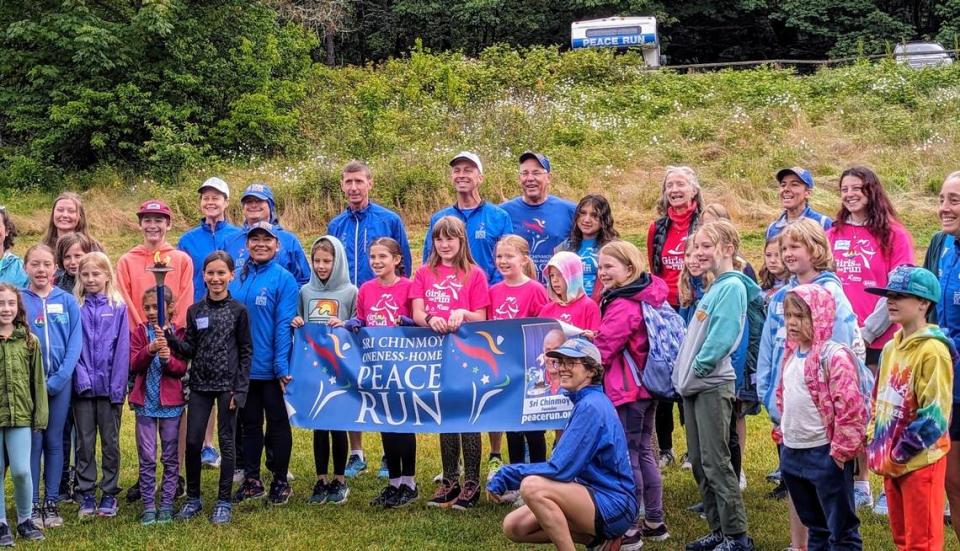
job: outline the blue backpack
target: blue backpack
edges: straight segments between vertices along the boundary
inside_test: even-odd
[[[638,385],[642,385],[655,398],[662,400],[679,400],[680,398],[672,383],[674,364],[679,354],[685,336],[686,328],[682,317],[665,302],[658,307],[642,302],[642,311],[646,327],[649,349],[645,365],[641,370],[628,350],[624,350],[624,358],[631,369],[634,381]]]

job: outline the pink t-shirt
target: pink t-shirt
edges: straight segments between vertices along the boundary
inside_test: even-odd
[[[498,320],[536,317],[543,306],[549,302],[546,290],[537,280],[531,279],[518,286],[509,286],[504,280],[494,285],[489,290],[490,303],[488,319]]]
[[[423,298],[426,314],[440,317],[445,320],[449,319],[450,311],[457,309],[464,309],[472,311],[484,309],[489,305],[489,299],[486,276],[482,270],[474,265],[469,273],[465,274],[454,269],[440,264],[433,270],[426,264],[416,271],[411,290],[411,299]]]
[[[836,274],[842,283],[843,289],[852,306],[861,328],[866,318],[873,312],[880,297],[868,293],[864,290],[869,287],[883,287],[887,285],[889,272],[899,265],[915,263],[912,238],[903,226],[894,223],[891,227],[889,259],[884,257],[880,242],[864,227],[848,223],[841,226],[833,226],[827,233],[836,266]],[[886,332],[869,344],[869,348],[880,349],[891,339],[898,326],[893,325]]]
[[[583,330],[598,331],[601,318],[599,305],[586,295],[582,295],[569,304],[561,304],[554,302],[549,302],[539,311],[539,317],[555,319],[575,326]]]
[[[411,290],[414,282],[402,276],[390,286],[384,286],[379,279],[372,279],[362,285],[358,294],[356,303],[357,317],[365,322],[367,326],[397,326],[400,316],[411,316]]]

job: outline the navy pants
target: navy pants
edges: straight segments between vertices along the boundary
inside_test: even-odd
[[[861,550],[863,546],[859,530],[860,523],[856,513],[854,498],[854,461],[846,461],[843,469],[839,469],[829,453],[830,445],[806,449],[792,449],[783,445],[781,455],[781,466],[782,476],[801,521],[808,529],[808,551],[831,550],[836,551]]]

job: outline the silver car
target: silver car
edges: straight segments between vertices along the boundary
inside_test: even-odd
[[[899,63],[908,64],[910,67],[918,69],[928,67],[953,64],[953,60],[951,56],[942,45],[936,42],[909,42],[911,43],[898,44],[895,48],[893,53],[895,60]]]

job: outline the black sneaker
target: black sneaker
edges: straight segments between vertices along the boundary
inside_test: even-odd
[[[478,483],[474,481],[467,481],[455,502],[453,503],[452,508],[459,510],[464,510],[472,508],[478,503],[480,495],[480,487]]]
[[[63,503],[72,503],[75,501],[74,488],[72,482],[74,471],[73,467],[68,469],[64,469],[59,488],[59,501]]]
[[[715,531],[693,542],[689,543],[685,546],[685,551],[712,551],[725,542],[725,539],[720,531]]]
[[[369,502],[370,505],[376,507],[387,507],[389,503],[394,502],[400,490],[398,488],[388,484],[381,492],[381,493]]]
[[[264,487],[261,481],[257,479],[247,478],[242,484],[234,496],[233,502],[238,503],[247,500],[260,498],[265,496],[266,494]]]
[[[314,487],[312,494],[308,500],[309,503],[316,504],[321,504],[326,502],[328,497],[328,492],[326,482],[323,480],[317,480]]]
[[[273,505],[283,505],[287,504],[292,493],[292,489],[289,483],[284,480],[275,480],[271,484],[270,492],[268,498],[268,502]]]
[[[186,482],[184,476],[179,476],[177,486],[175,497],[177,499],[186,497]]]
[[[412,488],[405,484],[401,484],[399,491],[396,495],[394,501],[386,503],[386,508],[401,508],[410,504],[419,498],[419,492],[417,487]]]
[[[636,551],[640,549],[645,545],[639,529],[633,529],[632,532],[628,531],[622,538],[619,551]]]
[[[19,537],[30,541],[40,541],[44,539],[44,535],[35,525],[32,519],[28,519],[17,526],[17,532]]]
[[[5,523],[0,523],[0,547],[14,547],[14,539],[12,534],[8,525],[4,522]]]
[[[754,551],[754,544],[752,538],[748,537],[744,537],[745,543],[732,538],[726,538],[723,543],[715,548],[716,551]]]
[[[133,503],[141,500],[142,498],[141,492],[139,484],[135,484],[128,489],[126,493],[126,501],[129,503]]]
[[[459,482],[452,482],[446,479],[443,479],[436,491],[432,499],[427,502],[427,505],[433,507],[449,507],[457,500],[461,492],[461,488]]]
[[[665,523],[662,523],[658,526],[654,528],[649,527],[645,522],[641,522],[639,532],[642,537],[646,540],[655,541],[663,541],[669,538],[670,536]]]
[[[778,484],[773,490],[766,494],[767,499],[782,500],[786,498],[788,493],[787,488],[785,483],[781,480]]]

